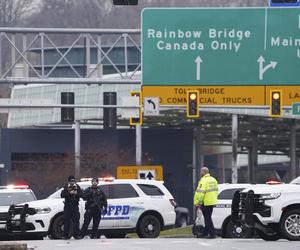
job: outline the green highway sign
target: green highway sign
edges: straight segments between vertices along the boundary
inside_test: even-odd
[[[295,115],[300,115],[300,103],[293,103],[292,106],[292,114]]]
[[[154,9],[150,8],[143,11],[142,18],[142,85],[170,86],[185,85],[215,85],[300,85],[300,8],[211,8],[203,9],[185,8],[163,9],[165,8]]]

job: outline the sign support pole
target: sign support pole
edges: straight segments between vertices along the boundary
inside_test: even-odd
[[[193,167],[193,191],[195,191],[198,185],[198,181],[200,180],[200,169],[203,165],[203,158],[201,154],[202,153],[202,149],[201,145],[202,143],[201,138],[201,134],[199,129],[198,128],[194,128],[193,131],[193,163],[192,161]],[[196,213],[195,206],[193,206],[193,221],[196,217]]]
[[[78,180],[80,177],[80,138],[80,122],[81,121],[77,120],[75,122],[75,178]]]
[[[238,138],[238,116],[237,114],[233,114],[232,117],[232,183],[237,183],[238,179],[238,174],[237,157],[237,150],[238,146],[237,142]]]
[[[141,166],[142,164],[142,130],[141,125],[136,125],[136,164],[137,166]]]
[[[258,147],[257,136],[257,132],[253,131],[252,130],[251,136],[252,140],[252,144],[248,149],[248,182],[251,183],[256,183],[256,172],[258,159],[257,155]]]
[[[296,178],[296,124],[294,120],[293,121],[291,125],[290,136],[290,176],[291,180],[295,178]]]

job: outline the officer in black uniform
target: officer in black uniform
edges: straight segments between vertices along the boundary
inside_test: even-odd
[[[86,210],[84,216],[84,222],[81,231],[81,235],[83,238],[86,234],[87,230],[92,218],[93,218],[93,225],[92,229],[91,238],[94,239],[98,237],[98,229],[101,218],[102,210],[105,214],[107,210],[107,198],[105,194],[100,188],[98,185],[98,178],[94,177],[92,180],[92,186],[85,189],[83,193],[83,197],[86,201],[85,208]]]
[[[70,239],[70,223],[72,219],[74,226],[74,238],[76,239],[80,239],[79,221],[80,217],[79,208],[79,200],[82,196],[83,195],[82,191],[80,187],[75,181],[75,177],[73,176],[69,176],[68,179],[68,183],[64,188],[61,193],[61,198],[65,198],[64,205],[64,239]]]

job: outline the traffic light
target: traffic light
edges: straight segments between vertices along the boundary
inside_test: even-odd
[[[138,0],[113,0],[113,5],[136,5],[138,4]]]
[[[271,3],[297,3],[298,0],[271,0]]]
[[[116,108],[104,108],[103,111],[103,128],[106,129],[116,129],[117,123],[117,112]],[[106,105],[116,105],[117,103],[117,93],[115,92],[103,92],[103,104]]]
[[[294,6],[298,6],[300,5],[299,0],[269,0],[269,6],[274,7],[285,7]]]
[[[273,117],[281,117],[282,115],[282,91],[280,90],[271,90],[270,93],[270,116]]]
[[[199,91],[197,90],[191,90],[187,92],[187,117],[190,118],[199,118],[200,114],[199,109]]]
[[[138,96],[139,98],[139,117],[134,117],[130,118],[130,124],[131,126],[136,125],[142,125],[142,95],[140,91],[133,91],[129,94],[132,96]]]
[[[64,123],[74,123],[74,108],[61,108],[61,122]],[[75,98],[74,92],[61,92],[61,104],[74,104]]]

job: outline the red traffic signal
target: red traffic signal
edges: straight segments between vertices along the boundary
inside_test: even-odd
[[[198,118],[200,117],[199,106],[199,91],[197,90],[189,90],[191,91],[187,91],[187,117],[190,118]]]

